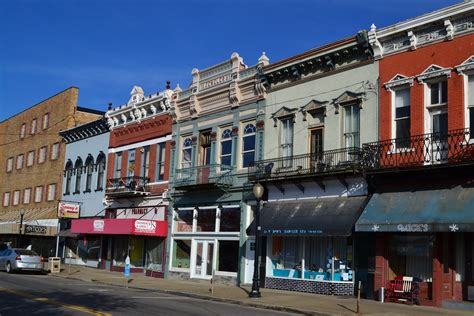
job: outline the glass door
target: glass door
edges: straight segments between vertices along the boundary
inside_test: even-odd
[[[204,131],[206,132],[201,132],[200,137],[200,145],[199,158],[200,168],[198,174],[198,184],[205,184],[209,183],[210,170],[211,158],[211,131]]]
[[[431,163],[439,163],[446,162],[448,158],[448,113],[443,111],[444,112],[437,112],[432,114],[432,133],[431,156]]]
[[[199,278],[208,279],[212,277],[214,257],[214,241],[200,240],[195,241],[194,249],[193,264],[191,271],[191,278]]]
[[[323,171],[325,167],[323,159],[323,131],[322,127],[317,129],[310,130],[310,155],[311,155],[310,159],[311,171],[314,172]]]

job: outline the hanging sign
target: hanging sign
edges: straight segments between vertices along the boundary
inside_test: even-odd
[[[80,204],[63,202],[59,202],[58,205],[58,217],[61,218],[71,218],[75,219],[79,218]]]

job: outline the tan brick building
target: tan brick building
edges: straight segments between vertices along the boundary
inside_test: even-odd
[[[70,87],[1,122],[0,129],[0,241],[18,243],[21,218],[23,217],[22,227],[21,246],[32,245],[33,249],[45,256],[54,255],[56,234],[58,221],[57,216],[57,202],[61,196],[63,177],[65,147],[58,132],[99,118],[103,113],[98,111],[77,106],[79,88]]]

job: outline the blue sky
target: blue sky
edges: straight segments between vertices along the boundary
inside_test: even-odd
[[[262,51],[266,52],[272,62],[351,35],[362,29],[369,29],[372,22],[382,27],[459,2],[452,0],[317,0],[243,0],[239,1],[215,0],[162,1],[158,0],[0,0],[0,95],[0,121],[5,119],[71,86],[79,87],[79,105],[106,111],[108,101],[117,106],[126,102],[133,84],[142,86],[146,95],[164,89],[166,80],[171,80],[173,88],[178,82],[182,88],[190,84],[192,68],[202,69],[230,58],[233,51],[238,52],[248,66],[255,64]]]

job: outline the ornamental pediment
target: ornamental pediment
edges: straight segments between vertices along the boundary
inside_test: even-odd
[[[388,90],[398,86],[407,85],[412,86],[413,84],[413,77],[409,77],[399,74],[398,74],[394,76],[394,77],[384,84],[385,88]]]
[[[274,125],[276,128],[277,124],[277,121],[280,119],[291,117],[293,117],[294,119],[295,113],[298,109],[292,109],[285,107],[281,107],[280,109],[272,114],[271,117],[274,121]]]
[[[459,74],[464,73],[464,72],[473,70],[474,72],[474,55],[472,55],[461,64],[462,65],[456,66],[456,70],[458,73]]]
[[[343,106],[347,104],[356,103],[358,103],[361,108],[362,106],[362,101],[365,94],[366,93],[362,92],[358,93],[349,91],[346,91],[343,93],[338,97],[334,99],[332,103],[335,105],[335,114],[339,114],[339,106]]]
[[[417,79],[420,83],[426,80],[427,80],[438,77],[445,76],[450,77],[451,73],[451,68],[444,68],[438,65],[434,64],[433,64],[426,68],[419,76],[418,74]]]
[[[315,114],[322,113],[325,117],[326,115],[326,105],[329,101],[324,101],[312,100],[300,108],[301,113],[302,111],[303,117],[303,121],[307,120],[306,119],[306,114],[309,113],[312,115],[317,115]]]

